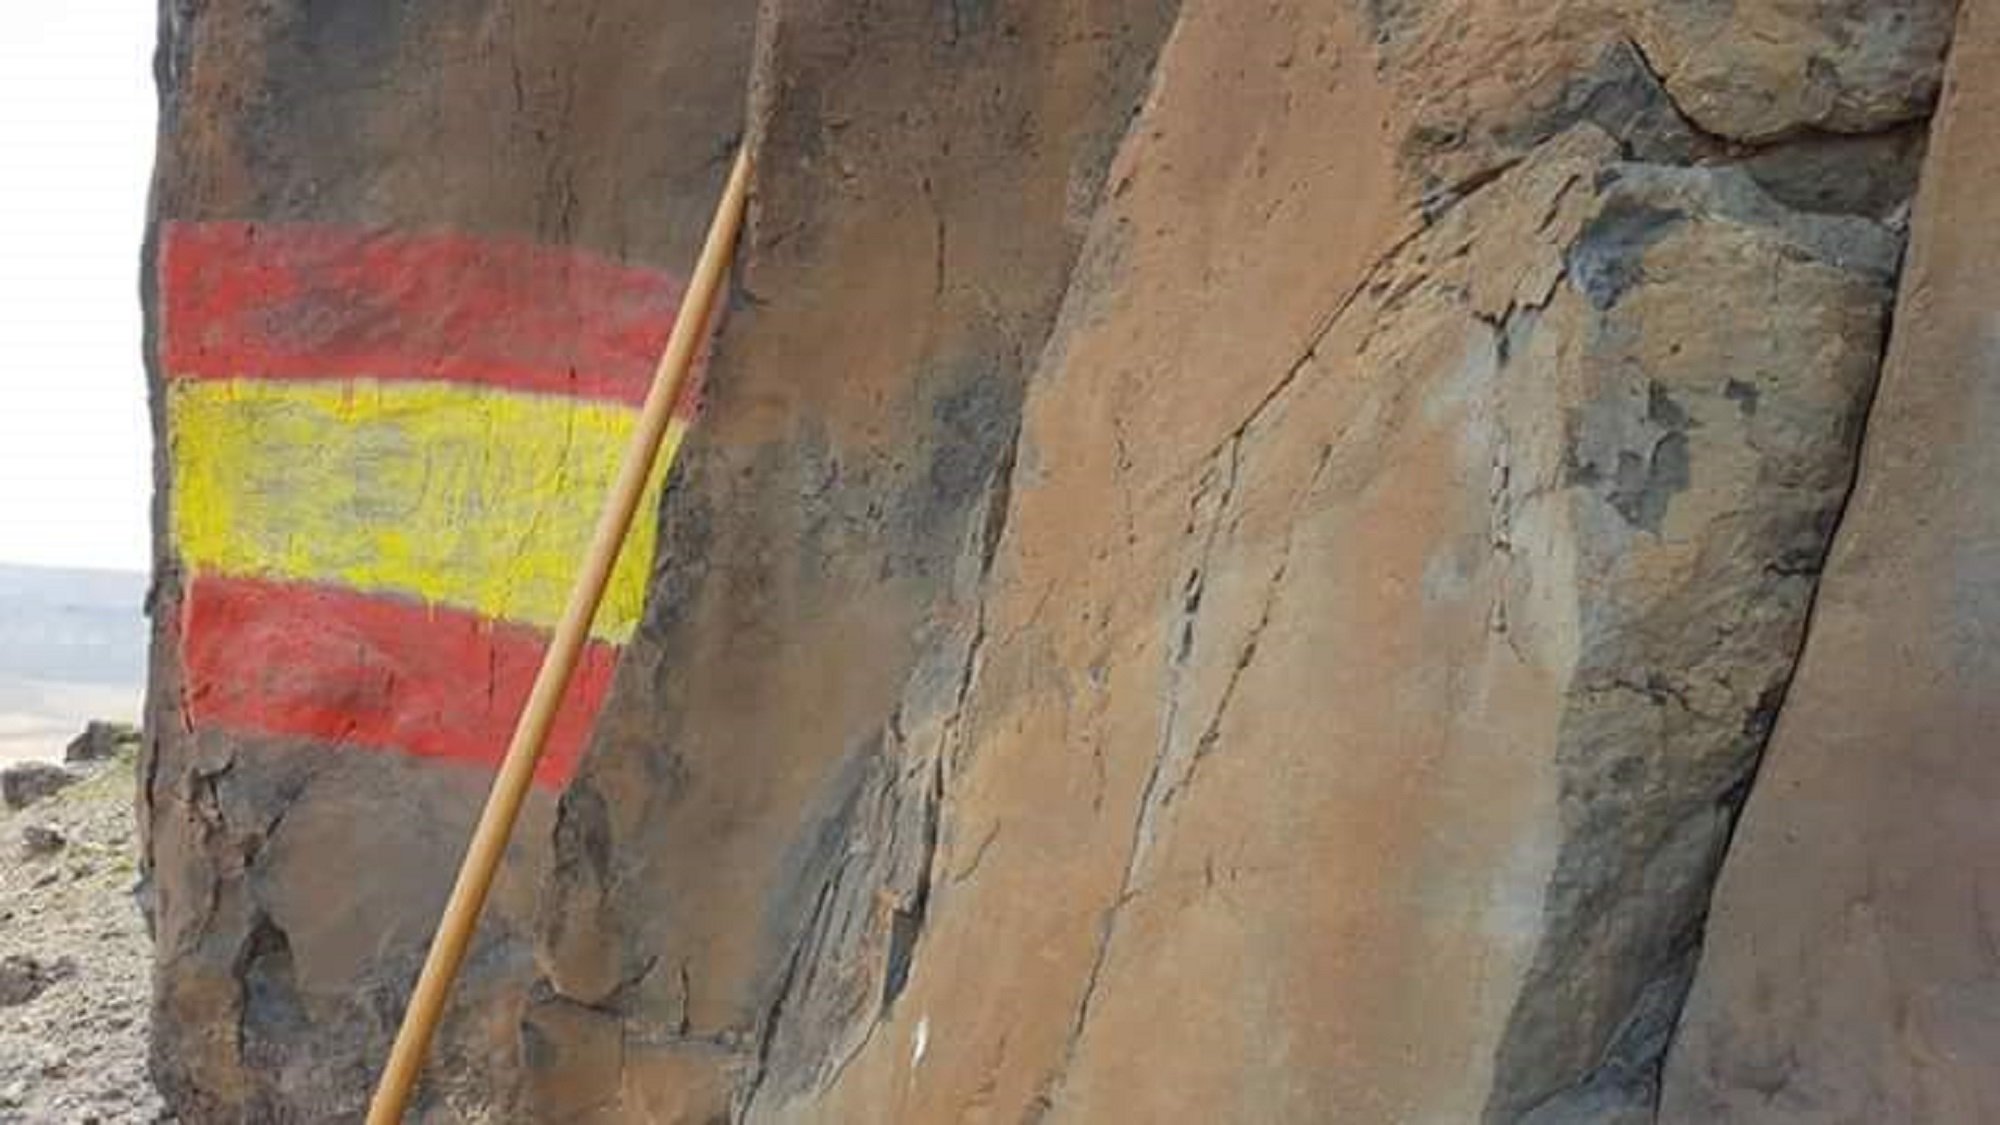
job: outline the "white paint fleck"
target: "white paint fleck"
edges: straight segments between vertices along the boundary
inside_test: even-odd
[[[910,1064],[913,1069],[920,1064],[927,1050],[929,1037],[928,1026],[928,1016],[924,1015],[918,1022],[912,1034],[912,1051]]]

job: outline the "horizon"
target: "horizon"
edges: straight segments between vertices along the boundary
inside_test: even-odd
[[[0,573],[10,570],[22,570],[75,575],[93,575],[124,578],[133,576],[148,577],[151,572],[150,561],[134,566],[107,566],[83,564],[49,563],[8,558],[0,558]]]

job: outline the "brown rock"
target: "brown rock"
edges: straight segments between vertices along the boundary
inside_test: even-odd
[[[1471,185],[1426,229],[1400,92],[1417,77],[1368,66],[1370,34],[1335,11],[1300,4],[1245,21],[1219,6],[1186,6],[1119,155],[1028,388],[1011,474],[961,521],[952,587],[881,586],[883,540],[780,533],[839,511],[895,511],[898,478],[791,468],[806,437],[755,447],[785,420],[749,396],[763,378],[798,384],[783,302],[724,335],[724,387],[668,510],[669,562],[657,611],[658,686],[613,701],[612,730],[565,801],[549,961],[559,994],[622,1013],[627,1031],[765,1045],[746,1055],[750,1120],[1146,1119],[1609,1120],[1645,1115],[1728,815],[1789,667],[1874,373],[1898,239],[1875,222],[1791,211],[1738,172],[1628,163],[1594,123],[1557,130],[1499,178]],[[865,186],[829,199],[774,182],[770,197],[812,201],[777,257],[746,271],[752,291],[827,293],[813,278],[850,229],[897,231]],[[911,377],[885,335],[840,368],[851,386]],[[921,413],[857,432],[924,432]],[[835,460],[869,465],[880,453],[863,443]],[[843,660],[812,662],[833,629]],[[866,152],[866,115],[840,111]]]
[[[1828,518],[1839,500],[1874,368],[1895,240],[1878,227],[1787,213],[1736,175],[1617,164],[1605,134],[1588,128],[1551,143],[1400,247],[1356,245],[1343,296],[1285,286],[1286,250],[1255,242],[1274,203],[1246,182],[1154,173],[1119,199],[1096,229],[1153,231],[1117,245],[1125,274],[1070,299],[1104,311],[1075,319],[1032,386],[1009,518],[992,571],[971,690],[951,726],[938,859],[935,885],[907,987],[829,1092],[758,1106],[788,1119],[949,1119],[975,1105],[1006,1119],[1389,1120],[1616,1120],[1642,1116],[1727,818],[1718,811],[1754,756],[1771,693],[1788,673]],[[1367,214],[1340,183],[1275,173],[1264,181],[1306,229],[1343,233]],[[1147,114],[1261,116],[1196,82],[1172,51]],[[1115,169],[1209,168],[1150,150],[1156,136],[1201,135],[1181,118],[1147,116]],[[1173,46],[1196,57],[1256,58],[1235,27],[1186,22]],[[1271,121],[1273,153],[1301,152],[1283,131],[1336,117],[1367,130],[1360,103]],[[1231,263],[1195,303],[1143,284]],[[1105,444],[1106,417],[1158,440]],[[1210,343],[1200,325],[1266,325]],[[1784,338],[1759,331],[1767,317],[1813,328]],[[1201,381],[1197,371],[1264,372],[1265,377]],[[1200,228],[1170,218],[1208,203]]]
[[[81,776],[60,766],[42,762],[25,762],[9,766],[0,771],[0,799],[9,809],[21,809],[56,793],[82,780]]]
[[[75,963],[67,957],[48,960],[22,955],[9,955],[0,959],[0,1007],[10,1007],[28,1003],[56,984],[76,974]]]
[[[116,757],[120,754],[137,750],[141,741],[139,731],[130,724],[93,720],[65,748],[64,761],[71,763],[102,761]]]
[[[160,68],[164,122],[152,202],[153,243],[174,222],[247,221],[279,227],[464,234],[498,242],[584,249],[615,262],[683,273],[695,254],[741,120],[755,5],[615,0],[579,12],[542,3],[298,5],[229,0],[164,7]],[[204,1121],[336,1120],[360,1115],[490,780],[490,771],[338,739],[256,737],[193,722],[180,664],[190,571],[169,535],[160,544],[148,729],[158,732],[145,770],[146,855],[159,944],[153,1058],[164,1096],[184,1119]],[[532,796],[440,1036],[412,1121],[514,1120],[537,888],[547,875],[552,794]],[[327,706],[366,710],[403,670],[357,643],[356,668],[327,675]],[[310,339],[368,338],[384,305],[330,300],[291,321]],[[150,340],[159,340],[164,304],[149,273]],[[494,687],[472,674],[438,689],[483,695]],[[401,326],[415,336],[452,327],[421,323]],[[157,395],[170,375],[151,355]],[[331,627],[302,615],[301,633]]]
[[[907,691],[904,732],[914,738],[949,710],[961,687],[984,545],[1008,473],[1027,378],[1045,341],[1108,161],[1141,94],[1173,6],[1156,0],[1009,5],[821,4],[785,1],[765,6],[764,50],[754,79],[757,207],[737,267],[754,303],[719,336],[709,411],[681,458],[661,526],[666,549],[650,610],[600,722],[598,744],[562,801],[543,962],[558,997],[620,1016],[626,1042],[650,1043],[649,1074],[709,1070],[694,1089],[803,1088],[880,1009],[921,912],[936,789],[936,759],[905,753],[887,720]],[[623,1089],[636,1104],[663,1098],[661,1078],[630,1072]],[[550,1045],[554,1065],[590,1066],[588,1054]],[[774,1004],[793,1018],[773,1027]]]
[[[233,0],[174,12],[163,57],[168,109],[155,216],[479,230],[679,266],[693,247],[747,83],[755,200],[709,375],[707,411],[675,468],[647,610],[574,782],[531,803],[426,1080],[419,1118],[604,1121],[1405,1121],[1633,1125],[1650,1120],[1716,867],[1796,655],[1877,372],[1919,130],[1848,140],[1820,132],[1895,127],[1927,112],[1947,5],[1735,3],[1144,0],[601,5],[580,22],[527,2],[304,14]],[[479,770],[190,724],[177,662],[186,588],[164,543],[145,806],[160,939],[156,1070],[182,1116],[204,1121],[357,1115],[487,779]]]
[[[1991,135],[2000,113],[2000,5],[1967,3],[1915,210],[1902,298],[1855,488],[1820,587],[1810,636],[1719,886],[1700,967],[1668,1072],[1661,1121],[1773,1125],[1871,1120],[1963,1125],[2000,1119],[2000,968],[1993,908],[2000,890],[2000,756],[1994,752],[2000,712],[2000,459],[1992,436],[2000,422],[2000,354],[1994,339],[1990,268],[2000,253],[2000,153]]]
[[[32,856],[43,856],[50,855],[62,850],[67,844],[67,838],[60,829],[51,825],[32,824],[23,826],[21,833],[22,845],[25,854]]]
[[[1862,134],[1926,115],[1936,96],[1958,0],[1735,0],[1728,4],[1638,3],[1636,38],[1684,114],[1706,130],[1735,140],[1758,141],[1808,130]]]
[[[1750,0],[1695,4],[1672,0],[1490,0],[1450,4],[1408,0],[1376,0],[1362,7],[1384,64],[1382,77],[1395,88],[1410,123],[1404,151],[1431,191],[1456,192],[1578,120],[1588,120],[1620,139],[1637,159],[1675,161],[1736,157],[1730,143],[1871,133],[1925,118],[1935,98],[1957,0],[1879,3],[1874,0]],[[1856,169],[1864,181],[1877,173]]]

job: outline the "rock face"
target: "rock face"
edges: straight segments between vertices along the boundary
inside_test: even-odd
[[[1809,642],[1721,882],[1701,967],[1670,1068],[1663,1122],[1786,1123],[1866,1121],[1976,1122],[2000,1119],[2000,958],[1994,909],[2000,889],[2000,757],[1994,753],[2000,698],[2000,519],[1992,498],[2000,476],[1991,430],[2000,414],[2000,371],[1987,269],[2000,247],[1991,187],[2000,171],[1990,127],[2000,109],[2000,8],[1972,3],[1965,10],[1918,200],[1895,332],[1872,415],[1856,489],[1823,578]]]
[[[1654,1122],[1663,1063],[1701,959],[1665,1111],[1710,1115],[1764,1079],[1736,1077],[1737,1043],[1766,1051],[1819,1009],[1765,1003],[1784,988],[1838,996],[1761,936],[1782,921],[1756,873],[1817,865],[1787,833],[1795,788],[1755,780],[1775,724],[1783,768],[1829,610],[1813,599],[1852,478],[1899,284],[1904,226],[1955,8],[1951,4],[1221,0],[596,5],[588,19],[522,1],[168,6],[151,302],[157,413],[164,439],[148,801],[160,944],[157,1070],[169,1101],[195,1120],[353,1119],[364,1098],[739,124],[758,164],[735,299],[715,331],[700,420],[626,566],[425,1087],[424,1120]],[[1898,316],[1896,365],[1971,331],[1968,250],[1926,267],[1927,208],[1974,206],[1976,109],[1926,159],[1915,277],[1964,294],[1963,320]],[[1972,494],[1919,483],[1978,470],[1975,439],[1902,485],[1933,488],[1939,533],[1975,525]],[[1758,794],[1704,953],[1711,887],[1747,793]],[[1977,560],[1908,567],[1926,587],[1979,596]],[[1920,1120],[1980,1121],[1969,1077]],[[1977,1042],[1975,1001],[1937,1009],[1952,1044]],[[1915,1066],[1917,1049],[1884,1030],[1870,1074]],[[1886,745],[1909,712],[1885,709],[1867,744]],[[1911,836],[1903,870],[1949,847]]]
[[[503,743],[673,311],[739,124],[753,13],[741,5],[634,2],[592,5],[587,18],[540,3],[167,3],[162,4],[162,127],[146,278],[161,487],[145,815],[159,964],[154,1065],[163,1093],[189,1121],[343,1120],[359,1117]],[[553,793],[569,773],[642,598],[650,551],[643,531],[619,572],[566,714],[443,1033],[426,1109],[442,1120],[512,1119],[536,888],[546,870]]]

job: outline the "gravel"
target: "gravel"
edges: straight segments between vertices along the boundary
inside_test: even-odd
[[[151,945],[132,893],[136,878],[133,754],[128,750],[78,769],[81,781],[15,812],[0,811],[0,1125],[148,1125],[169,1121],[146,1073]]]

